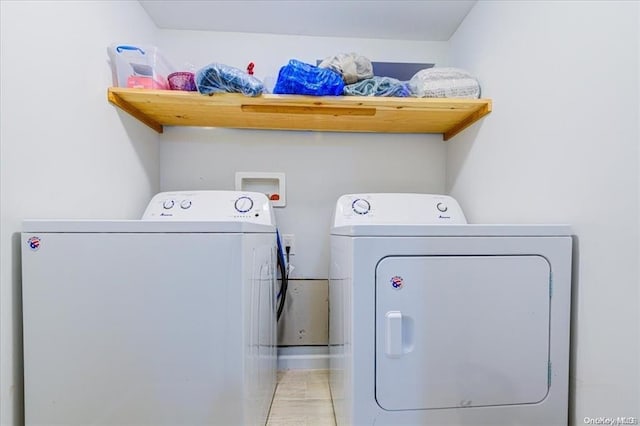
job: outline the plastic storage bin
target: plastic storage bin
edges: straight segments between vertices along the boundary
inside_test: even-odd
[[[167,78],[171,73],[175,71],[171,65],[162,55],[155,46],[146,46],[118,44],[110,45],[108,50],[116,80],[116,85],[120,87],[169,90]]]

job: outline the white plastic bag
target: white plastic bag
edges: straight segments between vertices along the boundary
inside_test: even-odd
[[[480,98],[480,85],[476,78],[466,71],[456,68],[429,68],[417,72],[410,80],[408,84],[413,95],[419,97],[446,98]]]
[[[341,53],[331,57],[326,58],[317,66],[321,68],[328,68],[342,75],[345,84],[352,84],[359,81],[373,77],[373,67],[371,61],[367,58],[356,53]]]

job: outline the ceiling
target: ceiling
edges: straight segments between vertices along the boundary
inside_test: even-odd
[[[457,0],[453,1],[427,0],[408,1],[402,0],[266,0],[199,0],[140,0],[141,4],[158,27],[164,29],[203,30],[226,32],[236,32],[335,37],[433,41],[448,41],[477,0]]]

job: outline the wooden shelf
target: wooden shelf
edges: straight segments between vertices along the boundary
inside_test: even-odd
[[[208,96],[192,92],[119,88],[113,87],[108,89],[108,98],[110,102],[162,134],[163,126],[187,126],[253,129],[301,130],[351,132],[412,133],[442,133],[444,140],[448,140],[461,131],[491,112],[491,100],[486,99],[361,97],[356,96],[321,97],[292,95],[264,95],[257,97],[248,97],[241,94],[219,94]]]

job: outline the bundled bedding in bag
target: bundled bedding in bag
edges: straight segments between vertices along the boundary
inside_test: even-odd
[[[344,83],[342,77],[337,73],[329,69],[321,68],[293,59],[291,59],[288,64],[282,67],[279,72],[278,78],[273,91],[274,94],[294,94],[320,96],[327,95],[331,95],[335,96],[343,94]]]
[[[248,74],[244,71],[227,65],[216,63],[212,63],[197,71],[195,78],[196,87],[201,94],[211,95],[215,93],[241,93],[247,96],[258,96],[264,92],[264,84],[258,79]]]

